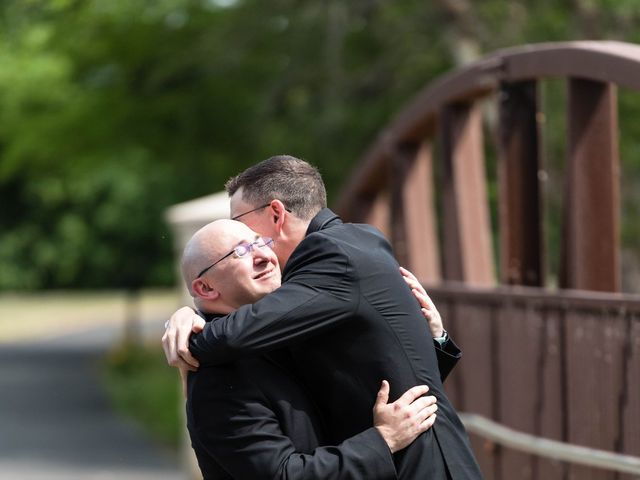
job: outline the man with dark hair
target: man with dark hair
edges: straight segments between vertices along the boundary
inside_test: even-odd
[[[391,399],[417,384],[429,385],[430,391],[438,400],[438,419],[433,427],[421,435],[407,448],[394,456],[398,477],[405,479],[479,479],[481,475],[463,426],[444,392],[438,358],[443,358],[449,345],[444,331],[439,332],[435,343],[422,326],[419,307],[403,280],[389,244],[379,231],[368,225],[345,224],[326,206],[326,194],[318,171],[306,162],[289,156],[276,156],[249,168],[228,183],[232,218],[242,221],[255,231],[276,240],[274,251],[284,266],[282,287],[258,301],[205,326],[201,333],[188,338],[194,323],[201,321],[192,311],[183,308],[173,315],[162,341],[169,364],[176,366],[198,365],[191,352],[199,359],[201,365],[216,364],[285,347],[291,359],[291,366],[310,392],[322,415],[331,442],[339,442],[356,434],[371,424],[371,400],[383,378],[391,381]]]
[[[248,169],[228,181],[225,186],[227,192],[231,197],[241,188],[250,184],[251,188],[244,189],[244,201],[254,205],[260,205],[257,209],[266,208],[272,199],[278,197],[287,199],[286,206],[289,212],[303,220],[310,220],[319,211],[327,206],[326,191],[319,171],[314,166],[287,155],[273,156],[269,160],[256,165],[255,169]]]
[[[394,403],[387,403],[389,386],[385,381],[379,392],[373,410],[373,422],[368,428],[335,446],[326,446],[320,420],[313,405],[297,382],[279,365],[278,357],[272,356],[249,358],[224,364],[201,368],[196,372],[190,372],[188,380],[187,421],[192,444],[205,480],[230,478],[273,479],[396,479],[392,453],[400,450],[433,425],[437,407],[433,396],[421,396],[429,389],[425,386],[414,387],[406,392]],[[207,225],[194,234],[185,247],[181,264],[183,278],[199,312],[211,323],[244,304],[256,301],[280,286],[280,270],[278,260],[271,248],[274,240],[258,235],[240,222],[229,220],[218,220]]]

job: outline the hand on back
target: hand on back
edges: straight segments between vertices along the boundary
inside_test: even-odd
[[[411,443],[422,433],[432,427],[436,419],[436,413],[437,408],[435,396],[425,396],[429,389],[425,384],[413,387],[404,393],[399,399],[392,403],[388,403],[390,386],[388,382],[384,380],[380,389],[373,409],[374,419],[374,426],[379,432],[393,453],[406,447]]]
[[[435,305],[415,276],[408,270],[400,266],[400,271],[405,281],[408,285],[421,306],[421,310],[427,321],[430,330],[433,337],[441,337],[444,333],[443,323],[440,314]]]

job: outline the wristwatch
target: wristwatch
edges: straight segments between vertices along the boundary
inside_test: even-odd
[[[438,342],[440,346],[443,346],[444,344],[448,339],[448,335],[447,331],[443,329],[443,333],[442,336],[432,338],[434,339],[434,341]]]

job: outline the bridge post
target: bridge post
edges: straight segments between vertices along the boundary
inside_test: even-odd
[[[436,231],[436,216],[434,206],[434,189],[432,165],[432,145],[430,141],[419,143],[409,143],[397,147],[394,153],[392,184],[392,233],[394,250],[398,259],[420,279],[430,283],[435,283],[441,280],[439,260],[440,256],[438,239]]]
[[[620,290],[619,226],[620,222],[618,136],[617,113],[617,90],[613,84],[575,78],[570,78],[568,86],[568,105],[569,154],[566,178],[564,226],[563,267],[561,286],[566,288],[614,292]]]
[[[501,85],[499,100],[499,124],[498,165],[500,194],[499,199],[501,270],[501,283],[506,284],[534,286],[544,286],[543,253],[540,186],[539,175],[540,171],[539,142],[537,85],[535,81],[523,81]]]
[[[391,211],[389,194],[387,190],[380,190],[372,201],[366,215],[362,221],[370,224],[380,230],[387,240],[391,241],[392,234],[391,229]]]
[[[443,186],[443,231],[444,277],[448,280],[457,280],[477,285],[491,286],[495,283],[487,193],[483,144],[482,117],[479,107],[473,104],[453,104],[445,107],[442,114]]]

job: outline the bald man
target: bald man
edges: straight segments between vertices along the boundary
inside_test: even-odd
[[[412,387],[394,403],[388,403],[389,385],[384,381],[374,405],[372,427],[334,446],[326,446],[321,421],[311,400],[290,371],[290,360],[284,351],[273,351],[268,356],[242,359],[231,363],[200,368],[188,375],[187,424],[199,465],[205,479],[235,478],[266,479],[395,479],[396,475],[392,454],[404,448],[420,434],[432,426],[436,417],[435,397],[426,396],[427,386]],[[281,276],[277,257],[271,249],[274,240],[258,235],[242,223],[231,220],[219,220],[200,229],[186,245],[181,264],[183,277],[196,307],[206,320],[211,322],[245,304],[253,303],[280,286]]]

